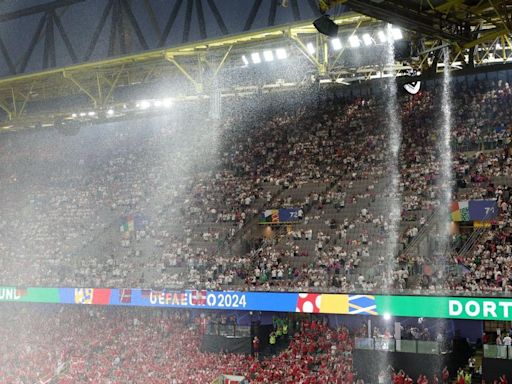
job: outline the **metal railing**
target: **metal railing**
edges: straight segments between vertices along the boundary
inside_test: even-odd
[[[360,349],[381,351],[394,352],[401,352],[412,353],[431,354],[438,355],[444,352],[442,343],[435,341],[405,340],[397,340],[393,338],[355,338],[355,348]]]
[[[486,358],[505,359],[512,360],[512,347],[510,346],[498,345],[494,345],[484,344],[483,347],[484,357]]]

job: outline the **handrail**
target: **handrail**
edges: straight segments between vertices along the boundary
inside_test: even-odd
[[[424,239],[426,233],[430,232],[430,225],[433,221],[440,209],[440,208],[437,209],[432,211],[432,212],[418,233],[414,238],[405,248],[401,253],[402,256],[409,256],[411,251],[418,243]]]

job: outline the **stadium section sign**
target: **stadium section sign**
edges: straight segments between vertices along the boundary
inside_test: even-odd
[[[384,315],[410,317],[423,317],[486,320],[512,320],[512,298],[441,297],[425,296],[389,296],[358,294],[279,293],[267,292],[229,292],[198,290],[175,291],[171,290],[88,288],[28,288],[0,287],[0,302],[23,302],[92,305],[108,305],[175,308],[289,312],[359,315]]]
[[[277,209],[271,209],[263,211],[260,215],[259,224],[290,224],[295,223],[301,221],[301,217],[300,208],[281,208]]]

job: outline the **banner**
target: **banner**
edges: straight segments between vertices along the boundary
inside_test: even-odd
[[[84,305],[106,305],[198,309],[285,312],[381,316],[418,317],[487,320],[512,320],[512,298],[452,297],[418,296],[392,296],[357,294],[284,293],[264,292],[229,292],[198,290],[175,291],[171,290],[88,288],[28,288],[0,287],[0,302],[19,302],[54,303]]]
[[[145,228],[148,224],[148,220],[143,214],[139,213],[124,215],[120,218],[119,227],[121,232],[132,232],[141,230]]]
[[[25,302],[44,303],[59,303],[59,288],[26,288],[4,287],[0,287],[0,302],[11,301]]]
[[[299,212],[302,208],[281,208],[279,209],[272,209],[263,211],[260,216],[260,224],[288,224],[298,222],[302,219],[299,216]]]
[[[473,221],[490,221],[495,219],[498,213],[498,209],[496,200],[489,200],[470,200],[453,202],[451,208],[451,220],[456,222]]]

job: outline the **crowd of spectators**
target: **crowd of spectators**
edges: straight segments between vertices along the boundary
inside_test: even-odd
[[[200,348],[204,315],[194,316],[189,312],[70,306],[47,306],[41,307],[3,304],[0,313],[0,318],[3,325],[0,331],[2,342],[0,346],[0,382],[7,384],[30,383],[144,383],[197,384],[210,383],[221,374],[243,375],[253,383],[267,383],[350,384],[356,381],[352,368],[352,340],[347,328],[331,329],[322,322],[304,322],[295,334],[287,347],[278,354],[259,358],[237,354],[202,352]],[[36,319],[45,318],[44,327]]]
[[[453,252],[445,259],[460,272],[447,279],[431,255],[411,250],[418,236],[432,228],[429,221],[439,212],[439,158],[437,152],[437,91],[425,91],[399,98],[403,132],[400,162],[401,222],[396,239],[390,239],[392,220],[388,206],[395,197],[388,192],[386,102],[379,96],[338,99],[313,108],[304,105],[251,120],[241,117],[229,117],[218,126],[197,115],[169,121],[160,119],[83,128],[77,136],[63,136],[53,131],[4,134],[0,143],[0,163],[9,165],[0,169],[2,205],[0,223],[0,282],[4,285],[143,287],[279,290],[335,290],[418,289],[468,291],[509,291],[512,287],[510,178],[512,171],[511,149],[512,91],[507,82],[486,82],[458,86],[453,96],[453,151],[454,199],[496,198],[500,213],[489,229],[483,231],[470,253]],[[265,233],[265,227],[257,225],[257,217],[263,208],[300,207],[299,224]],[[391,254],[389,244],[398,240],[398,248]]]

